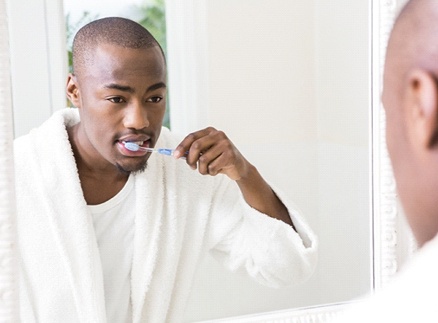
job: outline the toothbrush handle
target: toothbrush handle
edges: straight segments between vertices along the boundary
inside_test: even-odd
[[[156,149],[156,152],[163,155],[172,156],[175,150],[176,149],[163,148],[160,148]],[[189,152],[190,151],[186,151],[182,157],[181,158],[185,159]]]
[[[158,148],[156,151],[160,154],[164,155],[168,155],[169,156],[173,155],[174,149],[162,148]]]

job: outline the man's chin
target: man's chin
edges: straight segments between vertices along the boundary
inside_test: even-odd
[[[139,164],[133,165],[123,165],[116,163],[116,166],[119,172],[126,174],[133,174],[133,175],[141,173],[145,171],[147,167],[147,161],[143,161],[145,162]]]

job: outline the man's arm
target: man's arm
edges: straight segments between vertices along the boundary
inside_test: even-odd
[[[242,177],[236,181],[241,191],[246,202],[253,208],[260,212],[282,221],[290,225],[295,230],[296,230],[293,224],[287,209],[271,188],[266,182],[255,167],[248,163],[249,167],[249,171],[247,177]]]
[[[256,168],[246,160],[224,133],[210,127],[190,134],[178,145],[174,154],[177,159],[184,156],[187,151],[186,160],[187,164],[193,169],[197,169],[201,174],[215,176],[218,174],[225,174],[237,183],[246,202],[253,208],[260,212],[282,221],[290,225],[295,229],[290,217],[287,209],[260,174]]]

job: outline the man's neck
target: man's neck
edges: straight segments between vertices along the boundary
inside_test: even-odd
[[[108,178],[97,177],[92,174],[89,176],[86,174],[81,175],[79,171],[79,176],[84,197],[88,205],[95,205],[100,204],[114,197],[118,193],[122,190],[128,179],[128,175],[123,174],[121,177],[108,179]]]
[[[90,205],[100,204],[112,198],[121,190],[128,180],[129,173],[122,172],[113,165],[108,165],[105,167],[99,167],[94,163],[88,162],[81,152],[80,146],[77,144],[78,132],[77,125],[67,129],[69,135],[69,139],[73,152],[76,163],[80,181],[85,200]]]

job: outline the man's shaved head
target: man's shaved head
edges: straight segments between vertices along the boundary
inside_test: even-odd
[[[145,49],[157,46],[161,49],[160,45],[152,35],[141,25],[131,20],[118,17],[110,17],[96,20],[86,25],[79,30],[75,36],[73,43],[73,73],[76,75],[80,74],[83,69],[88,63],[92,63],[94,54],[94,49],[101,44],[111,44],[127,48],[138,49]]]
[[[438,197],[438,48],[438,0],[410,0],[400,13],[394,25],[389,39],[385,64],[383,100],[386,113],[386,134],[387,144],[397,184],[397,189],[410,225],[420,245],[422,245],[434,237],[438,232],[438,211],[436,204]]]
[[[391,57],[385,63],[391,67],[395,68],[396,77],[394,81],[401,81],[406,78],[408,72],[415,68],[420,68],[438,75],[438,1],[434,0],[410,0],[401,11],[393,27],[388,44],[387,55]],[[397,84],[398,89],[403,84]]]

